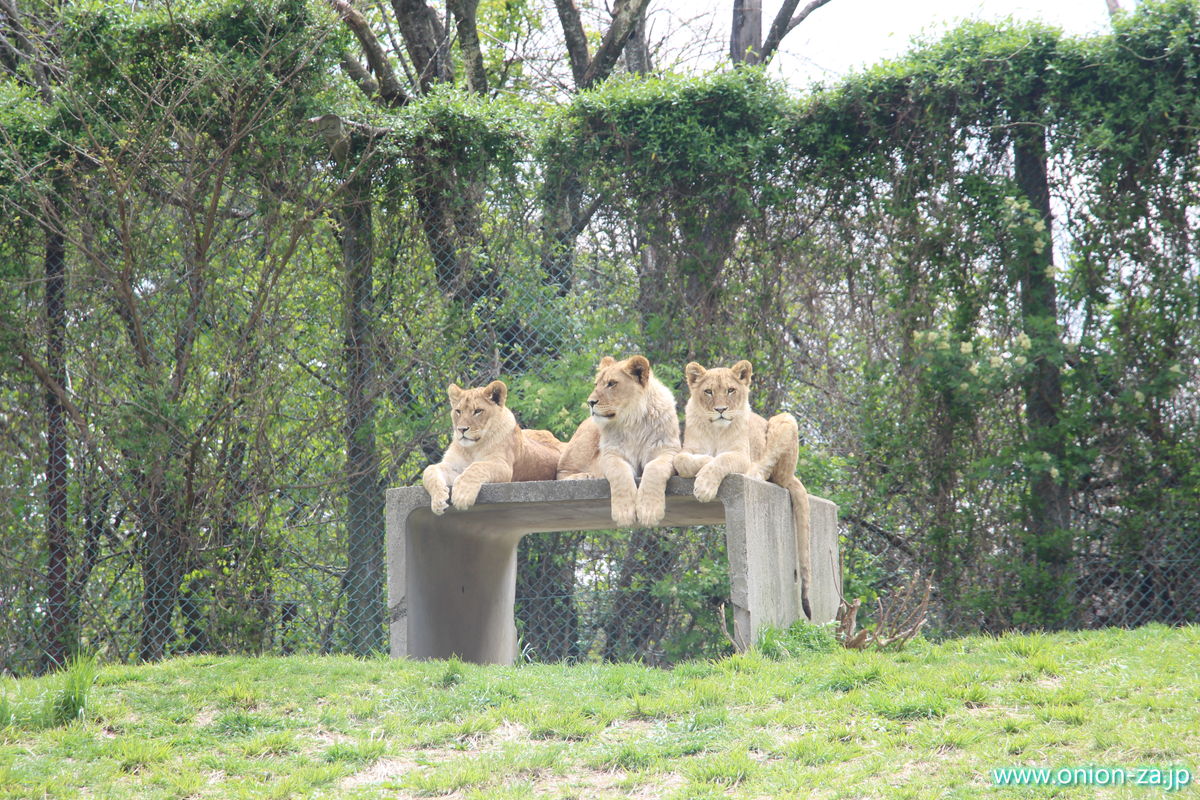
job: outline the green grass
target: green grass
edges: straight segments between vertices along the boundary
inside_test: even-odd
[[[484,667],[456,662],[414,662],[338,657],[261,658],[198,656],[143,666],[98,666],[85,660],[46,678],[0,681],[0,798],[277,798],[310,797],[596,798],[819,797],[823,798],[1014,797],[1162,797],[1162,789],[1077,787],[1029,788],[991,786],[991,767],[1181,766],[1200,772],[1200,629],[1152,626],[1136,630],[962,638],[934,645],[919,640],[897,654],[830,649],[823,633],[797,630],[765,636],[760,650],[722,660],[686,663],[669,672],[630,665]],[[1194,784],[1169,797],[1200,796]]]

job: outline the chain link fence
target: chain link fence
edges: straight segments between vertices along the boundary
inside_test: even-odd
[[[81,330],[63,348],[73,408],[55,423],[73,432],[56,440],[46,434],[55,399],[38,390],[30,375],[10,370],[5,379],[3,515],[0,670],[21,674],[49,666],[48,637],[59,634],[106,659],[128,661],[199,652],[302,653],[375,653],[385,649],[382,493],[387,486],[413,484],[446,443],[444,385],[503,377],[512,385],[510,403],[527,426],[551,428],[565,441],[579,418],[597,358],[639,350],[637,245],[606,234],[603,219],[576,254],[571,286],[548,281],[528,239],[491,221],[496,235],[472,251],[476,260],[505,266],[467,303],[455,300],[452,285],[438,284],[419,217],[408,215],[381,237],[397,243],[375,267],[369,339],[353,341],[353,321],[328,300],[354,291],[347,270],[328,263],[324,274],[293,273],[286,288],[303,296],[300,308],[280,305],[272,322],[284,330],[242,361],[216,353],[208,384],[185,411],[123,376],[120,315],[109,315],[86,336]],[[526,537],[520,546],[516,614],[522,659],[534,661],[636,660],[657,665],[730,652],[719,612],[729,593],[723,531],[719,527],[595,534],[570,532]],[[1093,495],[1080,494],[1070,627],[1200,622],[1200,538],[1195,535],[1195,503],[1165,506],[1154,520],[1128,519]],[[928,566],[918,530],[887,530],[885,516],[857,513],[851,486],[809,485],[844,502],[843,539],[848,594],[882,600]],[[988,621],[947,606],[935,583],[932,636],[989,628]],[[837,409],[797,402],[790,406],[813,437]],[[340,322],[341,332],[312,336],[305,304]],[[254,413],[221,415],[220,391],[233,391],[237,403],[260,402]],[[277,370],[239,395],[234,382],[273,361]],[[47,553],[48,529],[70,542],[57,563]],[[663,362],[659,373],[678,390],[681,365]],[[357,438],[347,419],[357,413],[375,440]],[[228,303],[235,306],[252,295],[248,285],[231,288]],[[785,377],[781,397],[794,399],[802,388]],[[529,218],[529,204],[494,212]],[[1137,525],[1153,525],[1151,535],[1129,536]],[[83,428],[67,417],[72,412],[88,418]],[[222,303],[207,307],[216,326]]]
[[[812,491],[842,504],[847,595],[882,600],[930,564],[930,542],[941,536],[943,563],[970,562],[957,582],[935,575],[934,635],[1021,625],[1010,584],[1041,564],[1017,513],[1029,481],[1028,451],[1018,373],[1002,372],[969,403],[954,394],[988,362],[942,337],[926,359],[895,344],[934,334],[935,312],[916,320],[898,274],[962,263],[996,275],[1009,252],[995,234],[1021,222],[951,213],[950,190],[905,187],[904,180],[805,175],[803,165],[727,178],[779,186],[711,185],[697,202],[690,171],[678,185],[622,187],[626,140],[596,149],[609,169],[605,187],[584,186],[588,165],[530,157],[526,140],[450,103],[426,114],[423,131],[386,130],[325,114],[300,130],[312,98],[286,98],[256,70],[233,91],[204,63],[172,71],[147,97],[184,92],[189,116],[159,117],[177,105],[129,100],[119,83],[62,105],[80,111],[79,129],[119,118],[120,130],[89,147],[108,161],[72,163],[46,180],[5,184],[0,260],[6,280],[0,313],[0,672],[47,670],[80,648],[122,662],[189,653],[381,653],[385,647],[383,490],[414,483],[447,444],[446,386],[504,379],[521,422],[567,439],[581,418],[596,361],[643,351],[682,400],[684,363],[754,360],[757,410],[793,412],[804,431],[800,474]],[[1160,391],[1153,414],[1085,418],[1107,432],[1075,465],[1066,551],[1051,584],[1066,627],[1200,623],[1200,522],[1194,451],[1180,447],[1200,430],[1194,317],[1181,312],[1172,354],[1178,379],[1133,345],[1162,337],[1156,328],[1110,333],[1109,360],[1075,396],[1101,403]],[[517,622],[523,658],[539,661],[639,660],[658,665],[730,652],[719,611],[730,591],[720,528],[526,536],[518,553]],[[1092,257],[1168,287],[1196,278],[1195,197],[1185,178],[1162,189],[1161,203],[1189,218],[1143,242],[1109,241],[1113,221],[1077,220],[1074,242],[1094,234]],[[1007,156],[970,165],[998,148],[966,130],[961,150],[936,161],[949,188],[966,182],[1012,192]],[[1013,292],[995,288],[995,307],[974,321],[994,342],[1016,336]],[[8,174],[41,174],[6,137]],[[896,193],[929,198],[896,225]],[[971,483],[936,467],[970,455]],[[1107,209],[1103,195],[1081,184],[1079,207]],[[939,368],[954,381],[907,391]],[[509,157],[502,170],[484,145],[496,138]],[[456,131],[486,132],[454,151]],[[884,439],[892,449],[885,464],[874,449]],[[1128,307],[1149,305],[1133,289]],[[867,188],[851,203],[838,193]]]

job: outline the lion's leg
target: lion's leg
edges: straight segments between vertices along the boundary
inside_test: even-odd
[[[485,460],[471,464],[453,484],[452,497],[452,502],[455,508],[461,511],[469,508],[475,504],[479,490],[484,483],[510,482],[512,475],[512,465],[502,461]]]
[[[422,481],[424,487],[431,497],[431,511],[437,515],[443,514],[449,505],[450,487],[454,480],[454,474],[441,463],[429,465],[424,471]]]
[[[727,475],[733,473],[750,473],[752,468],[751,461],[745,453],[738,451],[728,451],[718,455],[699,471],[694,486],[694,495],[702,503],[712,502],[715,498],[722,482]]]
[[[610,486],[612,520],[620,527],[632,527],[637,519],[635,506],[637,494],[637,489],[632,465],[622,457],[611,453],[601,453],[599,464]]]
[[[605,478],[606,477],[602,474],[587,472],[582,472],[566,474],[560,472],[556,479],[565,481],[576,480],[584,480]]]
[[[679,452],[674,457],[673,466],[676,473],[682,477],[695,477],[708,463],[712,461],[712,456],[705,454],[686,452]]]
[[[645,526],[650,526],[659,524],[665,515],[665,493],[666,483],[674,472],[674,453],[664,453],[648,462],[643,470],[641,482],[638,488],[636,513],[639,523]]]

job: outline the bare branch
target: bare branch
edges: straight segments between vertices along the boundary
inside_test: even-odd
[[[366,19],[348,0],[327,0],[358,39],[371,69],[379,82],[379,96],[387,106],[397,107],[407,103],[410,99],[399,82],[385,52]]]
[[[16,45],[10,43],[7,36],[3,36],[7,51],[11,51],[10,57],[20,56],[29,62],[35,85],[43,101],[48,104],[52,103],[54,97],[50,79],[50,71],[46,63],[39,54],[39,49],[26,31],[20,17],[20,13],[15,0],[0,0],[0,9],[7,20],[7,27],[11,32]],[[4,29],[0,26],[0,36]]]
[[[449,57],[447,32],[436,12],[422,0],[391,0],[397,23],[416,72],[418,84],[423,92],[429,91],[435,83],[453,82],[453,69]]]
[[[813,0],[792,17],[792,13],[798,4],[799,0],[785,0],[774,21],[763,44],[761,53],[757,57],[755,63],[765,63],[771,59],[781,43],[783,38],[806,19],[811,14],[832,0]]]
[[[928,618],[928,608],[932,587],[932,577],[924,580],[919,572],[886,605],[880,597],[877,601],[877,619],[874,628],[857,630],[856,618],[862,602],[860,597],[849,604],[843,598],[836,616],[836,638],[847,649],[884,648],[900,648],[920,632]],[[922,592],[921,599],[916,601],[918,592]]]
[[[721,620],[720,628],[725,637],[733,646],[736,653],[746,653],[750,648],[749,643],[736,639],[734,635],[730,635],[729,630],[729,625],[725,610],[725,603],[719,605],[719,612]]]
[[[343,70],[367,97],[374,97],[379,92],[379,84],[367,69],[360,64],[357,58],[347,52],[342,55],[340,62]]]
[[[460,49],[464,60],[468,89],[482,95],[487,92],[487,82],[482,53],[476,22],[479,0],[448,0],[447,6],[454,16]]]
[[[860,517],[848,514],[845,519],[848,523],[856,524],[886,540],[889,544],[909,556],[917,556],[911,544],[898,534]]]
[[[577,88],[582,86],[591,59],[589,54],[586,36],[578,9],[572,0],[554,0],[563,31],[570,64],[574,80]]]
[[[599,48],[589,64],[579,88],[588,88],[607,77],[617,62],[632,31],[648,5],[649,0],[617,0],[613,12],[613,18]]]

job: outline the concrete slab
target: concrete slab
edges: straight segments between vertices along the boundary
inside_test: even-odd
[[[451,508],[441,517],[429,511],[429,494],[421,486],[389,489],[386,502],[390,645],[392,657],[443,658],[453,655],[477,663],[513,663],[517,649],[514,611],[517,543],[523,536],[538,532],[612,529],[607,480],[492,483],[482,487],[475,507],[461,512]],[[788,493],[781,487],[741,475],[727,476],[714,503],[702,504],[692,496],[693,479],[672,478],[667,485],[667,512],[661,527],[724,524],[730,564],[731,598],[735,640],[744,646],[753,643],[764,626],[785,627],[801,617],[799,576]],[[815,622],[832,621],[841,595],[841,575],[837,536],[837,506],[828,500],[811,497],[813,584],[809,592]]]

